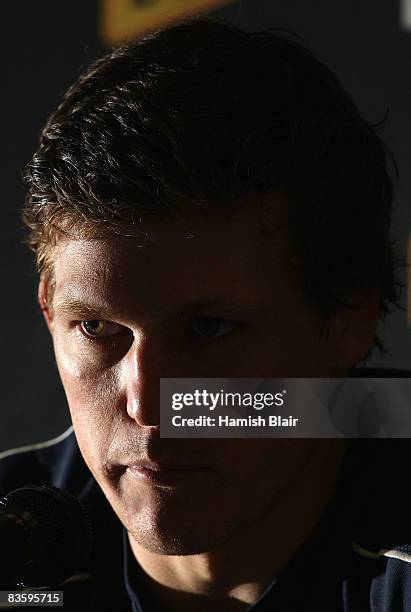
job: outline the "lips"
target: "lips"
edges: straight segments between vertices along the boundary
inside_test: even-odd
[[[199,466],[194,466],[189,464],[185,464],[169,461],[162,461],[140,460],[131,460],[125,464],[129,467],[133,467],[155,471],[159,471],[164,472],[168,471],[189,470],[198,469]]]
[[[135,478],[143,483],[161,486],[172,487],[184,483],[191,482],[209,471],[208,468],[172,463],[136,462],[128,464],[127,471]]]

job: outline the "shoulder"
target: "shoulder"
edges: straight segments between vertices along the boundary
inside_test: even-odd
[[[94,534],[94,540],[92,554],[83,569],[91,574],[101,587],[99,564],[100,552],[104,546],[117,551],[117,566],[121,567],[121,549],[120,544],[121,526],[102,491],[87,466],[80,452],[72,426],[57,437],[35,444],[7,450],[0,453],[0,498],[20,487],[28,485],[36,485],[55,486],[71,493],[79,499],[87,511],[91,521]]]
[[[344,490],[345,500],[341,503],[346,506],[351,537],[353,561],[352,567],[353,571],[347,582],[347,598],[357,599],[362,589],[368,581],[371,610],[375,612],[387,612],[402,609],[402,601],[409,601],[411,606],[411,519],[408,504],[408,475],[410,459],[410,444],[408,439],[380,439],[376,440],[351,440],[350,449],[353,459],[346,475]]]
[[[0,453],[0,495],[4,495],[12,489],[25,485],[36,484],[54,485],[63,488],[69,484],[78,489],[87,477],[91,476],[80,454],[72,427],[69,427],[65,432],[54,438],[30,445],[10,449]]]

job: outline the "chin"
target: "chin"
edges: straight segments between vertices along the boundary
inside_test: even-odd
[[[230,538],[232,531],[209,522],[202,516],[197,516],[193,513],[188,517],[185,513],[177,514],[173,511],[168,511],[166,507],[156,512],[147,508],[134,516],[128,515],[124,525],[132,538],[141,547],[155,554],[168,555],[194,555],[210,551],[226,543]]]
[[[227,539],[226,537],[216,538],[211,538],[205,534],[196,534],[184,532],[185,533],[167,532],[156,530],[144,531],[137,527],[127,531],[138,545],[152,553],[161,555],[180,556],[194,555],[208,552],[224,544]]]

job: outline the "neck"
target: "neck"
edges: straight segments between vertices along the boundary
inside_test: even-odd
[[[137,561],[146,575],[146,596],[164,610],[181,612],[194,609],[208,610],[223,609],[228,612],[239,612],[246,609],[258,600],[274,579],[304,542],[322,515],[335,487],[345,448],[344,440],[317,440],[315,449],[297,477],[289,485],[282,496],[265,516],[237,534],[227,543],[219,548],[196,555],[178,556],[160,555],[144,549],[129,535],[130,546]]]

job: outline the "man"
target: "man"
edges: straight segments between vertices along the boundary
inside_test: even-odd
[[[33,452],[12,454],[2,461],[2,490],[46,479],[78,495],[91,510],[96,535],[93,556],[83,570],[89,577],[84,602],[90,610],[238,611],[243,610],[404,610],[410,573],[405,553],[400,560],[380,554],[380,548],[409,543],[410,532],[394,538],[386,508],[378,514],[372,487],[386,481],[371,447],[351,447],[339,439],[233,439],[173,440],[159,438],[159,378],[341,377],[364,360],[374,344],[381,346],[375,327],[396,302],[395,260],[389,236],[392,192],[384,146],[330,71],[291,37],[273,32],[248,34],[225,25],[199,20],[167,28],[129,47],[116,49],[96,62],[72,86],[48,122],[26,174],[27,200],[24,216],[40,273],[39,302],[53,340],[58,367],[68,400],[75,433]],[[383,543],[374,543],[375,524]],[[366,520],[369,502],[375,515]],[[398,511],[396,527],[405,525]]]

